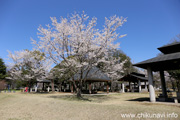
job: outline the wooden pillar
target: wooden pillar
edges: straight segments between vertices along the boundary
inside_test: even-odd
[[[122,83],[122,93],[124,93],[125,92],[124,87],[124,83]]]
[[[145,81],[145,90],[147,90],[147,85]]]
[[[133,92],[135,92],[135,81],[134,83]]]
[[[43,81],[43,86],[42,90],[44,90],[44,83]]]
[[[47,87],[48,93],[50,91],[50,87],[48,85],[48,89]]]
[[[30,93],[32,93],[32,88],[30,88]]]
[[[131,86],[131,82],[129,80],[129,92],[132,91]]]
[[[89,94],[91,94],[91,81],[89,84]]]
[[[109,86],[107,81],[107,89],[106,87],[107,91],[107,95],[109,92]]]
[[[165,80],[164,73],[165,72],[161,70],[160,72],[161,84],[162,89],[162,93],[165,98],[167,98],[167,93]]]
[[[35,92],[37,92],[37,81],[36,83]]]
[[[139,92],[141,92],[141,82],[142,81],[138,80]]]
[[[55,92],[54,83],[54,79],[51,79],[51,88],[52,92]]]
[[[147,67],[148,75],[149,88],[150,102],[156,102],[155,93],[153,81],[153,75],[151,67]]]
[[[73,83],[71,83],[71,93],[73,93]]]

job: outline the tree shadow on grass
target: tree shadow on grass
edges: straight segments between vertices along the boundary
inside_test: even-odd
[[[144,102],[144,101],[149,102],[151,100],[147,97],[142,97],[140,98],[130,99],[126,101],[131,101]]]
[[[64,100],[75,101],[79,101],[90,102],[101,103],[105,101],[110,100],[111,97],[110,97],[106,95],[82,95],[82,98],[77,98],[77,96],[75,95],[52,95],[54,96],[49,96],[49,98],[52,98]]]
[[[140,98],[130,99],[126,101],[131,101],[144,102],[150,102],[150,98],[148,97],[142,97]],[[156,98],[156,102],[160,102],[169,103],[174,103],[174,99],[170,98],[167,98],[166,101],[162,101],[158,99],[160,98]]]
[[[51,94],[48,92],[35,92],[32,94]]]
[[[48,92],[21,92],[21,94],[51,94]]]
[[[88,97],[88,100],[89,98],[92,102],[101,103],[112,99],[112,96],[104,95],[89,95],[85,97]]]

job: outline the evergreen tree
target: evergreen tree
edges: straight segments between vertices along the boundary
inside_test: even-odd
[[[0,80],[5,78],[6,76],[6,67],[2,58],[0,58]]]
[[[119,57],[120,58],[120,62],[126,61],[123,66],[123,70],[122,75],[126,75],[131,73],[132,72],[137,72],[138,70],[132,66],[131,58],[125,54],[122,50],[116,50],[118,51],[114,52],[114,57],[118,57],[117,58]]]

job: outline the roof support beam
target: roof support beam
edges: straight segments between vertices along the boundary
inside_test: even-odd
[[[153,81],[153,75],[151,67],[147,66],[149,67],[147,67],[148,75],[149,88],[150,102],[156,102],[155,93]]]
[[[166,84],[165,82],[164,71],[162,70],[160,71],[161,85],[162,89],[162,93],[165,98],[167,98]]]

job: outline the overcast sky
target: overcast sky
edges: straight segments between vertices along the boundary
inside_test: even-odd
[[[61,16],[65,17],[69,14],[74,13],[74,11],[81,13],[85,10],[85,13],[91,17],[97,17],[98,21],[97,27],[100,29],[104,23],[104,18],[109,17],[115,15],[120,16],[127,17],[127,22],[117,31],[121,34],[127,34],[127,36],[118,40],[121,44],[120,45],[121,49],[136,63],[156,56],[160,52],[156,49],[170,42],[170,40],[178,34],[180,34],[180,0],[0,0],[0,57],[3,58],[7,65],[7,61],[6,59],[8,54],[7,50],[12,51],[17,51],[25,49],[32,49],[30,38],[37,39],[37,29],[40,25],[44,26],[47,24],[51,24],[50,17],[54,17],[60,18]]]

